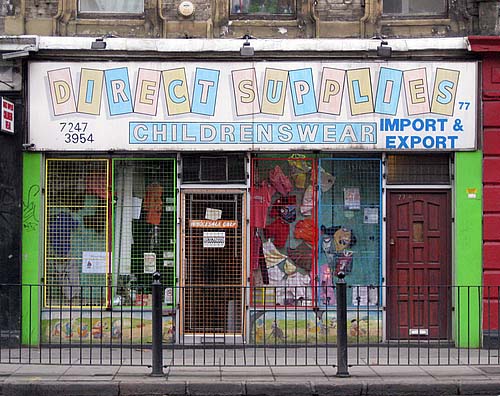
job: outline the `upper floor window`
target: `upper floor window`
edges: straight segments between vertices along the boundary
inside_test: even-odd
[[[121,0],[79,0],[79,13],[101,13],[124,14],[142,14],[144,11],[144,0],[129,0],[125,1]]]
[[[257,17],[290,16],[294,16],[296,12],[295,0],[231,0],[231,16],[236,17],[240,16],[248,17],[252,16]]]
[[[383,13],[388,14],[410,16],[418,16],[441,15],[446,13],[447,9],[447,0],[383,0]]]

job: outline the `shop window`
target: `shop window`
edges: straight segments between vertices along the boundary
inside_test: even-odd
[[[348,290],[348,306],[378,306],[381,262],[381,161],[377,159],[320,159],[318,181],[319,189],[318,222],[319,229],[318,246],[318,306],[325,307],[337,304],[334,286],[336,278],[340,271],[345,274],[347,283],[351,286]]]
[[[71,305],[106,306],[108,293],[107,276],[110,270],[108,243],[109,217],[109,191],[108,178],[109,172],[107,160],[72,160],[48,159],[46,165],[46,196],[45,219],[46,225],[44,287],[45,306],[67,306]]]
[[[78,7],[79,13],[100,14],[142,14],[144,11],[144,0],[129,0],[125,1],[121,0],[79,0]]]
[[[152,274],[157,270],[161,275],[161,282],[164,287],[164,305],[174,305],[174,294],[176,259],[176,179],[175,160],[135,160],[117,159],[113,162],[114,178],[113,188],[114,204],[114,233],[113,266],[116,282],[113,301],[114,305],[151,305],[151,290]]]
[[[231,0],[230,7],[231,16],[236,18],[241,17],[259,17],[257,18],[295,16],[296,12],[295,0]]]
[[[112,183],[110,161],[106,160],[72,159],[48,159],[46,165],[46,222],[44,283],[45,287],[45,307],[81,306],[86,307],[108,307],[112,305],[151,305],[151,293],[152,273],[158,271],[162,276],[161,281],[164,286],[164,304],[173,306],[175,298],[173,288],[175,279],[176,215],[175,160],[113,160]]]
[[[447,12],[447,0],[383,0],[383,13],[387,15],[419,16],[425,16],[442,15]]]
[[[304,156],[297,155],[286,159],[256,158],[252,161],[251,211],[251,302],[253,306],[314,306],[314,282],[316,267],[317,222],[316,215],[316,165],[313,160]]]
[[[412,185],[441,184],[447,185],[450,184],[450,164],[448,154],[418,155],[408,155],[387,155],[387,184],[405,184]]]
[[[198,155],[186,155],[182,157],[182,179],[183,183],[246,183],[245,172],[245,156],[242,154],[235,154],[233,155],[214,156]]]

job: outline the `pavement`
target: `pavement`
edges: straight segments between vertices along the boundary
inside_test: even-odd
[[[336,367],[326,366],[282,367],[269,366],[263,367],[165,367],[163,375],[151,376],[151,368],[138,366],[88,366],[0,364],[0,395],[24,395],[65,396],[104,395],[108,396],[157,395],[229,396],[238,395],[265,396],[336,396],[387,396],[412,395],[416,396],[481,395],[500,396],[500,365],[478,366],[357,366],[349,368],[349,378],[338,378]]]

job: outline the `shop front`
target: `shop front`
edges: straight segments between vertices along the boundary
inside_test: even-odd
[[[39,202],[40,224],[23,232],[23,250],[32,252],[23,260],[23,280],[43,285],[38,294],[26,301],[39,301],[39,316],[30,317],[40,328],[24,329],[23,339],[33,342],[138,342],[151,333],[150,315],[152,274],[159,271],[163,290],[164,341],[176,343],[282,343],[335,342],[336,316],[335,280],[343,272],[348,284],[348,317],[350,338],[374,341],[427,337],[438,340],[455,340],[453,304],[457,297],[449,287],[460,282],[460,253],[454,242],[465,231],[456,224],[478,222],[462,205],[480,201],[480,194],[468,175],[476,166],[477,62],[464,62],[291,60],[259,62],[203,62],[203,67],[191,61],[30,62],[29,67],[29,141],[33,149],[24,155],[24,189],[38,184],[44,193]]]

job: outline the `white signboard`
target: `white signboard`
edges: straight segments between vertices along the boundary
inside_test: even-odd
[[[107,256],[107,252],[103,252],[84,251],[82,254],[82,273],[92,274],[102,274],[106,273]]]
[[[477,95],[477,62],[413,62],[397,61],[371,62],[325,61],[274,61],[270,62],[204,62],[202,67],[196,62],[31,62],[29,68],[29,93],[30,141],[39,150],[206,150],[215,147],[219,150],[319,150],[441,151],[474,150],[476,145]]]
[[[1,100],[1,124],[0,129],[1,131],[13,134],[14,132],[14,103],[2,97]]]
[[[203,247],[206,248],[224,248],[225,246],[225,232],[203,232]]]

